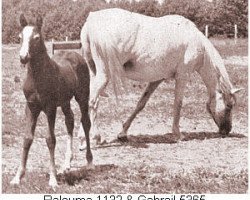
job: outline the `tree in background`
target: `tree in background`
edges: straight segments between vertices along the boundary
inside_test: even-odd
[[[3,0],[2,9],[2,39],[3,43],[14,43],[18,42],[18,37],[20,29],[19,22],[19,17],[22,12],[29,16],[35,15],[38,13],[44,17],[44,23],[43,32],[46,40],[50,40],[53,38],[57,40],[64,40],[66,36],[73,40],[78,40],[80,37],[80,32],[81,28],[85,22],[89,12],[107,8],[116,7],[122,8],[131,11],[154,17],[158,17],[171,14],[177,14],[182,15],[193,21],[203,33],[206,25],[209,25],[209,35],[212,36],[222,35],[230,38],[234,32],[234,24],[238,24],[238,32],[240,37],[247,37],[248,31],[248,2],[245,0],[214,0],[210,2],[203,0],[166,0],[160,5],[157,0],[126,1],[119,0],[109,3],[103,0],[76,0],[78,1],[63,0]]]

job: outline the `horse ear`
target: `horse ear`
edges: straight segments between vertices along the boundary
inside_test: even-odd
[[[40,31],[43,23],[43,20],[41,16],[39,14],[36,20],[36,24],[39,29]]]
[[[21,13],[20,18],[20,23],[22,27],[28,26],[26,25],[28,24],[26,19],[23,13],[22,15]]]
[[[233,88],[232,90],[231,88],[231,92],[230,90],[231,94],[235,94],[241,91],[242,90],[244,90],[244,88]]]

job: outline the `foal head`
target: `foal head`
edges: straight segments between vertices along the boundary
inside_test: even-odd
[[[211,98],[207,104],[207,109],[210,114],[219,128],[219,133],[223,135],[226,135],[231,131],[232,127],[232,110],[236,103],[236,98],[235,94],[242,89],[233,89],[229,92],[223,92],[220,89],[215,91],[215,95]]]
[[[22,27],[22,31],[19,35],[19,36],[21,40],[20,59],[21,63],[24,64],[28,63],[29,62],[31,58],[36,56],[41,52],[46,51],[43,40],[41,34],[41,29],[43,21],[40,15],[36,19],[35,25],[29,25],[27,21],[23,14],[21,14],[20,17],[20,23]]]

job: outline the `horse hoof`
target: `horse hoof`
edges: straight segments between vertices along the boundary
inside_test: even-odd
[[[219,135],[223,138],[229,137],[228,136],[229,134],[224,132],[218,132]]]
[[[93,138],[93,140],[96,140],[96,144],[100,144],[101,142],[101,137],[98,133],[98,135],[95,135]]]
[[[98,142],[97,145],[104,145],[108,143],[106,140],[105,140]]]
[[[117,138],[120,142],[128,142],[128,139],[127,135],[118,135]]]
[[[104,138],[103,140],[100,135],[95,135],[93,139],[94,141],[95,139],[95,143],[96,144],[92,145],[97,147],[108,143],[107,142]]]
[[[179,141],[184,141],[185,137],[183,134],[180,134],[179,139]]]
[[[173,141],[174,143],[178,143],[184,141],[185,137],[182,133],[178,134],[174,134]]]
[[[70,171],[70,167],[65,167],[61,168],[58,172],[58,175],[65,174],[69,172]]]

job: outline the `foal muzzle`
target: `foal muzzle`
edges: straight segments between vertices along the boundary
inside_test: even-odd
[[[29,56],[25,56],[25,57],[20,56],[20,62],[23,64],[27,64],[30,58]]]

